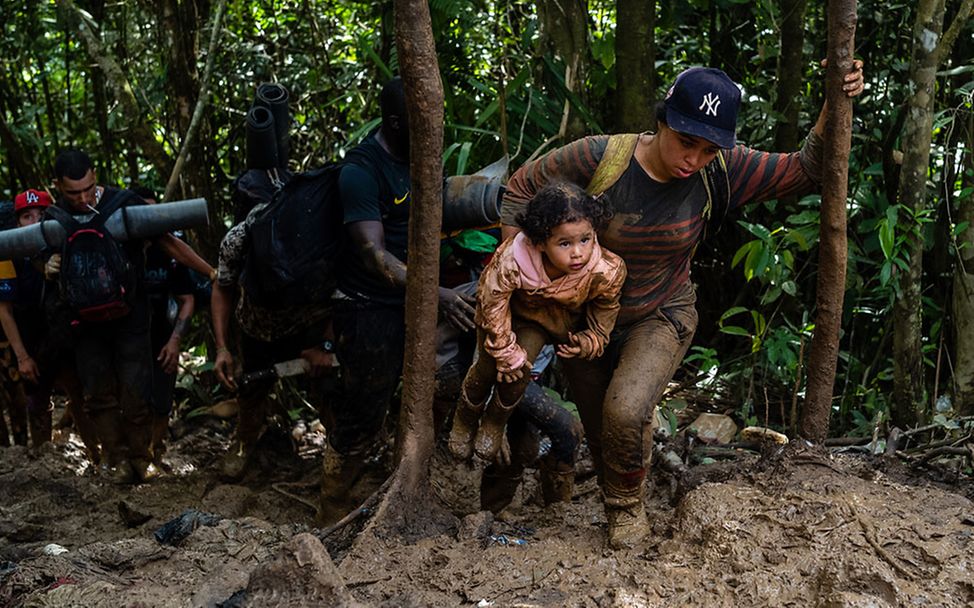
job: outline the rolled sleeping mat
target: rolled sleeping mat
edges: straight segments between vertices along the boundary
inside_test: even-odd
[[[272,113],[267,107],[255,105],[248,112],[246,118],[246,160],[248,169],[269,170],[279,166],[279,154],[277,144],[274,118]]]
[[[509,160],[506,156],[474,174],[466,176],[455,176],[447,178],[444,189],[444,200],[442,230],[448,232],[463,229],[486,227],[494,225],[500,220],[500,208]]]
[[[206,199],[199,198],[168,203],[134,206],[117,210],[106,221],[105,228],[119,241],[157,237],[174,230],[200,227],[208,224],[208,213]],[[0,259],[14,259],[33,256],[48,247],[59,248],[63,245],[66,234],[64,227],[56,220],[46,220],[30,226],[0,231]],[[81,222],[89,221],[94,214],[74,216]]]
[[[286,168],[289,158],[289,132],[291,120],[289,110],[289,94],[286,88],[279,83],[264,83],[258,86],[254,106],[262,106],[268,109],[274,117],[275,138],[278,156],[278,167]]]

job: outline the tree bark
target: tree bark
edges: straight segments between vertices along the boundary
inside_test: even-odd
[[[160,175],[167,175],[169,166],[169,158],[163,146],[156,138],[138,103],[130,83],[116,60],[106,51],[98,35],[92,28],[85,15],[80,12],[73,0],[58,0],[58,5],[65,11],[68,18],[74,21],[91,57],[103,71],[128,119],[128,126],[134,142],[153,165]]]
[[[926,208],[928,192],[926,187],[929,165],[937,68],[941,60],[947,56],[961,26],[970,16],[974,0],[963,0],[957,19],[946,35],[942,37],[946,0],[921,0],[918,5],[913,34],[913,49],[910,72],[910,87],[913,92],[907,102],[907,112],[902,139],[903,155],[898,194],[899,204],[915,216]],[[925,387],[922,358],[922,309],[921,296],[923,261],[923,231],[908,218],[909,225],[899,228],[908,232],[907,250],[909,256],[908,269],[897,276],[898,297],[894,303],[894,396],[891,414],[893,424],[903,429],[922,420]]]
[[[853,70],[853,57],[857,19],[856,0],[830,0],[828,6],[828,66],[826,71],[827,107],[824,143],[824,179],[822,196],[815,327],[807,367],[808,382],[805,402],[800,423],[800,434],[807,439],[820,444],[825,440],[828,430],[837,361],[845,285],[847,257],[846,208],[848,177],[848,161],[851,145],[852,101],[842,89],[844,76]]]
[[[617,132],[641,132],[652,127],[655,123],[653,103],[655,98],[656,80],[655,58],[656,54],[655,41],[656,0],[616,0],[617,19],[615,45],[616,59],[616,122],[615,127]]]
[[[565,67],[565,87],[581,99],[585,98],[584,91],[586,79],[585,56],[588,50],[588,9],[587,0],[543,0],[536,5],[543,34],[551,51],[563,60]],[[571,108],[571,103],[567,99],[560,130],[562,141],[572,141],[586,134],[587,128],[579,113]]]
[[[429,484],[429,464],[434,444],[432,408],[434,385],[439,269],[439,237],[442,215],[442,172],[441,159],[444,129],[444,96],[433,38],[428,4],[423,0],[395,0],[395,28],[400,67],[405,87],[410,136],[411,205],[408,235],[408,254],[409,264],[406,297],[406,332],[402,400],[397,447],[398,465],[388,491],[377,511],[370,531],[396,534],[408,541],[443,532],[442,509],[436,508]]]
[[[780,42],[780,51],[777,67],[777,93],[773,109],[782,115],[777,124],[775,135],[775,151],[790,151],[798,149],[800,137],[799,128],[799,112],[800,108],[799,95],[803,81],[803,71],[804,18],[807,0],[780,0],[781,19]]]

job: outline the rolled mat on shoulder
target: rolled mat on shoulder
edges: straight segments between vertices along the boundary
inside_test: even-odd
[[[291,120],[289,110],[289,94],[286,88],[279,83],[264,83],[258,86],[254,103],[254,107],[266,107],[273,115],[277,156],[277,167],[286,168],[289,158],[289,132]]]
[[[279,156],[277,144],[274,115],[267,107],[254,105],[248,112],[246,118],[246,160],[248,169],[270,170],[279,166]]]
[[[500,218],[500,207],[504,189],[503,185],[510,159],[506,156],[471,175],[448,177],[444,189],[444,200],[442,226],[443,231],[448,232],[461,229],[478,228],[496,225]]]
[[[205,226],[208,222],[207,200],[199,198],[162,204],[133,206],[118,210],[109,217],[104,226],[117,241],[157,237],[173,230]],[[56,220],[46,220],[37,224],[15,229],[0,231],[0,259],[13,259],[36,255],[47,247],[58,248],[63,245],[66,234],[64,227]],[[90,218],[91,214],[76,216],[79,221],[83,222]]]

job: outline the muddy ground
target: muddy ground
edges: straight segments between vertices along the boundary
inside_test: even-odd
[[[361,533],[365,518],[319,541],[312,509],[302,501],[315,501],[319,435],[307,433],[295,452],[286,429],[266,436],[256,468],[238,486],[219,482],[214,463],[228,444],[229,423],[202,417],[179,426],[168,457],[173,473],[144,486],[118,488],[87,467],[76,438],[68,434],[43,449],[0,448],[0,606],[134,606],[157,607],[317,606],[814,606],[831,607],[974,606],[974,487],[966,476],[937,480],[892,461],[861,454],[831,454],[791,448],[786,455],[753,456],[693,468],[692,482],[681,486],[659,470],[647,507],[655,528],[652,537],[632,550],[612,551],[605,547],[605,521],[596,484],[583,459],[574,502],[558,508],[539,506],[535,478],[529,474],[513,505],[496,520],[476,512],[476,471],[454,464],[438,449],[431,468],[434,492],[462,522],[456,530],[410,544]],[[153,533],[189,508],[209,515],[177,543],[161,544]]]

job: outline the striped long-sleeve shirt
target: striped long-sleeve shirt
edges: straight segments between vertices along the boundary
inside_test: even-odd
[[[661,183],[650,178],[633,157],[624,173],[604,194],[607,203],[612,205],[615,215],[600,237],[600,245],[623,258],[628,270],[628,276],[623,288],[617,325],[624,326],[647,316],[689,280],[691,259],[704,232],[705,221],[703,214],[707,199],[706,188],[700,175]],[[730,208],[734,209],[744,204],[812,192],[821,181],[822,139],[811,132],[801,151],[789,154],[766,153],[741,146],[720,152],[725,158],[730,188]],[[516,226],[515,218],[539,189],[549,182],[559,180],[569,181],[587,187],[607,146],[608,136],[592,136],[575,141],[521,167],[509,180],[503,202],[501,220],[503,224]]]

